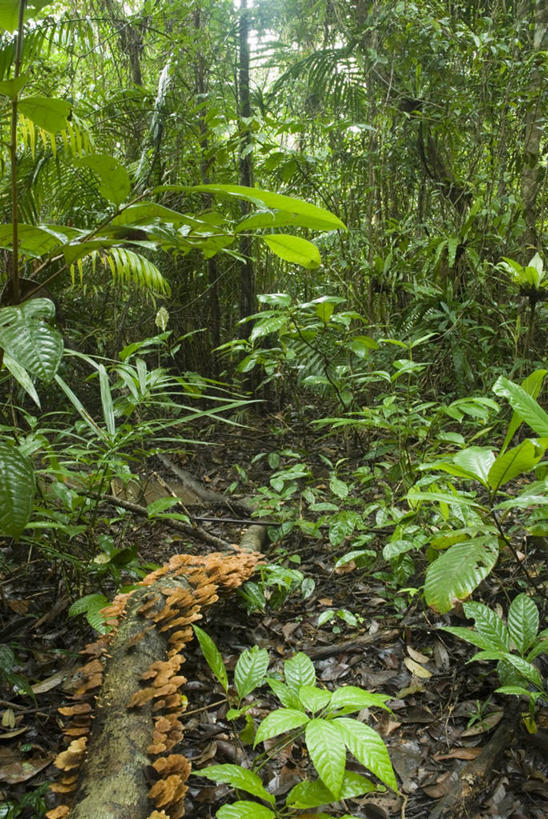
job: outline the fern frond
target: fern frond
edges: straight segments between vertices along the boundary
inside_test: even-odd
[[[102,263],[105,268],[110,270],[114,282],[122,284],[133,284],[139,288],[150,292],[156,295],[170,295],[171,291],[169,284],[156,266],[151,261],[129,249],[120,247],[91,251],[88,255],[77,260],[70,268],[70,273],[74,284],[77,270],[81,282],[85,272],[86,262],[89,263],[93,272],[98,261]]]

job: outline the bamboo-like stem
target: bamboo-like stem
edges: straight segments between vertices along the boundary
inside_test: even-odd
[[[10,143],[9,148],[11,171],[11,199],[12,221],[12,246],[11,271],[11,281],[14,303],[18,304],[20,300],[20,294],[18,236],[18,202],[17,179],[17,133],[18,111],[18,94],[15,93],[12,100],[11,113]],[[26,0],[20,0],[19,9],[18,26],[16,38],[14,79],[18,78],[20,73],[23,39],[24,15]]]

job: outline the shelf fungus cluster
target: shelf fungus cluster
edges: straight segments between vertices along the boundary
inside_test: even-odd
[[[249,578],[262,556],[258,553],[236,549],[233,553],[216,553],[205,556],[175,555],[166,565],[149,575],[130,594],[118,595],[105,612],[112,630],[84,649],[85,662],[75,677],[70,704],[59,709],[62,716],[68,719],[63,731],[69,746],[54,761],[61,774],[51,788],[66,802],[47,813],[48,819],[176,819],[184,815],[184,800],[190,768],[189,760],[173,751],[183,736],[182,718],[186,700],[181,692],[187,679],[180,673],[184,661],[183,648],[193,638],[192,623],[200,618],[202,609],[218,600],[218,592],[235,588]]]

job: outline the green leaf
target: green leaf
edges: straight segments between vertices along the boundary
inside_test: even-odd
[[[7,442],[0,441],[0,535],[7,537],[19,538],[31,516],[35,489],[35,482],[33,465],[31,460],[13,445]]]
[[[0,308],[0,346],[24,369],[45,382],[51,381],[55,375],[63,353],[63,339],[58,331],[50,327],[41,319],[54,313],[53,303],[48,299],[32,299],[18,306]]]
[[[202,192],[242,199],[280,211],[288,213],[302,215],[310,219],[316,220],[316,227],[323,230],[342,229],[346,230],[344,223],[336,216],[329,211],[298,199],[247,186],[223,184],[205,184],[181,189],[193,192]],[[158,190],[178,188],[176,186],[164,186]]]
[[[510,663],[519,673],[519,674],[542,690],[544,689],[543,680],[538,669],[531,663],[520,657],[512,653],[493,650],[483,650],[474,656],[472,660],[491,660],[504,661]]]
[[[311,242],[303,238],[285,234],[269,234],[261,237],[273,253],[287,262],[297,264],[307,269],[317,269],[321,264],[321,257],[318,248]]]
[[[327,706],[331,699],[331,692],[312,685],[305,685],[300,687],[298,694],[300,702],[306,710],[316,714]]]
[[[275,678],[267,678],[267,683],[275,695],[280,701],[282,705],[288,708],[298,710],[302,710],[302,705],[299,699],[298,691],[286,685],[286,684]]]
[[[532,694],[532,692],[525,688],[520,686],[514,685],[507,685],[495,689],[495,693],[501,693],[509,695],[513,695],[530,697]]]
[[[257,646],[253,646],[251,650],[244,650],[241,654],[237,662],[234,673],[234,682],[240,699],[242,699],[257,687],[263,683],[268,668],[269,660],[267,649],[261,649]]]
[[[536,399],[540,393],[544,379],[548,371],[545,369],[537,369],[524,379],[521,383],[522,389],[533,398]],[[514,411],[509,425],[501,451],[505,450],[512,439],[515,433],[522,423],[521,417]]]
[[[538,440],[525,439],[517,446],[498,456],[490,468],[488,475],[488,483],[493,490],[497,490],[514,478],[531,471],[542,458],[546,449],[541,443],[542,439]]]
[[[407,500],[413,505],[425,500],[435,501],[441,503],[481,508],[477,501],[465,496],[461,493],[457,491],[455,493],[433,492],[423,492],[415,488],[411,488],[407,494]]]
[[[18,103],[18,110],[27,117],[37,126],[42,129],[51,133],[55,133],[66,129],[68,125],[71,108],[70,104],[63,100],[39,96],[21,98]]]
[[[495,455],[490,448],[480,447],[470,447],[457,453],[453,458],[454,463],[473,475],[479,481],[486,486],[488,485],[488,477],[489,471],[495,460]]]
[[[346,498],[349,493],[349,489],[347,484],[343,481],[333,475],[329,481],[329,487],[332,493],[338,497],[342,499]]]
[[[300,652],[284,663],[284,673],[286,682],[289,687],[296,691],[303,685],[314,685],[316,680],[316,675],[313,663],[306,654]]]
[[[229,805],[224,805],[217,811],[216,815],[217,819],[275,819],[276,815],[273,811],[255,802],[247,801],[239,801]]]
[[[297,784],[289,793],[286,799],[286,806],[296,809],[314,808],[334,801],[337,799],[322,782],[318,781],[304,781]],[[338,800],[354,798],[376,790],[376,786],[366,778],[354,772],[346,771],[343,780]]]
[[[522,593],[515,597],[509,608],[507,621],[509,634],[518,652],[524,656],[536,639],[539,626],[539,612],[534,602],[526,594]]]
[[[471,628],[447,626],[448,627],[440,627],[441,629],[481,649],[488,650],[492,649],[493,645],[488,638]]]
[[[336,799],[340,799],[340,793],[344,777],[346,760],[346,750],[344,738],[337,726],[331,721],[320,719],[313,719],[307,725],[305,731],[305,737],[307,749],[312,762],[321,780]]]
[[[360,358],[365,359],[368,355],[370,350],[376,350],[379,346],[376,340],[368,336],[362,335],[353,337],[348,346],[354,354]]]
[[[131,190],[131,184],[128,172],[122,164],[115,158],[109,154],[96,153],[74,159],[73,164],[79,167],[88,167],[98,176],[100,183],[100,191],[102,196],[109,201],[117,205],[123,204]]]
[[[535,659],[542,654],[548,654],[548,639],[542,639],[536,643],[528,654],[526,658],[528,662],[532,662]]]
[[[477,632],[485,638],[489,644],[489,648],[506,652],[510,650],[510,635],[508,629],[498,614],[484,604],[477,602],[470,602],[463,605],[463,610],[467,618],[474,619]]]
[[[200,627],[193,625],[192,627],[200,645],[200,647],[208,665],[225,692],[228,690],[228,681],[226,669],[220,653],[211,637]]]
[[[492,390],[498,395],[507,399],[512,407],[519,417],[524,421],[541,437],[548,437],[548,414],[540,406],[537,401],[522,388],[503,376],[500,376],[495,383]]]
[[[0,94],[8,97],[14,99],[23,86],[29,81],[29,75],[25,74],[8,80],[0,81]]]
[[[232,764],[223,764],[221,765],[213,765],[196,771],[197,775],[203,776],[218,783],[223,783],[228,784],[238,790],[243,790],[273,805],[276,799],[269,793],[265,789],[259,776],[255,773],[240,766]]]
[[[391,711],[386,704],[386,700],[390,699],[389,695],[371,693],[356,686],[343,686],[334,691],[331,698],[330,710],[343,709],[346,714],[366,708],[375,707],[380,707],[387,711]]]
[[[18,26],[19,8],[21,0],[0,0],[0,29],[10,32],[15,32]],[[27,0],[26,4],[24,17],[25,21],[36,17],[41,8],[50,4],[53,0]]]
[[[389,787],[396,791],[398,790],[395,776],[387,749],[382,739],[373,729],[357,720],[345,717],[340,717],[333,721],[343,733],[347,748],[359,762]]]
[[[279,314],[260,319],[254,325],[250,335],[250,341],[252,342],[259,338],[263,337],[276,332],[285,326],[288,320],[287,316],[283,314]]]
[[[39,397],[33,382],[26,369],[23,367],[14,359],[10,355],[4,351],[3,363],[6,368],[20,385],[34,401],[38,407],[41,407]]]
[[[486,535],[453,545],[436,559],[427,569],[425,581],[425,596],[427,604],[438,613],[446,613],[458,602],[466,599],[485,577],[490,573],[498,558],[498,541],[494,535]]]
[[[64,241],[68,241],[67,236],[62,241],[58,234],[43,227],[21,223],[18,226],[18,236],[20,252],[25,256],[38,257],[48,253],[59,247]],[[13,242],[13,227],[11,223],[0,224],[0,247],[11,250]]]
[[[254,748],[260,742],[301,727],[309,722],[309,717],[301,711],[295,709],[283,708],[274,711],[267,715],[258,728],[255,739]]]

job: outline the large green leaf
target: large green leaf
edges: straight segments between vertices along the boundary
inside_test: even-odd
[[[321,689],[316,686],[306,685],[300,687],[298,694],[300,702],[305,709],[310,712],[316,714],[327,706],[331,699],[331,692],[325,689]]]
[[[232,804],[224,805],[217,811],[216,815],[217,819],[275,819],[276,814],[270,809],[255,802],[247,801],[239,801]]]
[[[536,399],[540,393],[544,379],[548,371],[545,369],[538,369],[533,372],[521,382],[521,386],[524,391],[532,397]],[[501,451],[504,451],[512,439],[515,433],[523,421],[520,416],[514,411],[509,425]]]
[[[495,383],[492,390],[498,395],[507,399],[512,407],[519,417],[529,425],[539,436],[548,437],[548,414],[540,406],[538,402],[521,387],[503,376],[500,376]]]
[[[202,192],[242,199],[276,210],[305,216],[316,221],[316,226],[322,230],[346,229],[344,223],[336,216],[328,210],[308,203],[301,200],[256,188],[237,185],[221,184],[207,184],[181,189],[193,192]],[[163,186],[163,189],[173,189],[174,186]]]
[[[534,602],[526,594],[522,593],[515,597],[509,608],[507,621],[509,634],[518,651],[523,657],[536,639],[539,626],[539,612]]]
[[[490,468],[487,478],[490,488],[496,490],[516,477],[530,472],[542,458],[547,447],[541,443],[542,439],[538,441],[526,439],[517,446],[498,456]]]
[[[271,251],[284,260],[301,266],[308,269],[317,269],[321,264],[321,259],[320,254],[316,246],[308,240],[298,237],[286,234],[271,234],[261,237]]]
[[[100,186],[100,191],[103,197],[112,203],[119,205],[125,201],[131,189],[131,184],[128,172],[125,168],[117,159],[110,155],[101,153],[97,153],[77,158],[72,161],[77,166],[82,166],[90,168],[99,178]]]
[[[14,32],[18,26],[19,9],[21,0],[0,0],[0,29],[10,32]],[[27,20],[35,18],[43,7],[51,4],[51,0],[27,0],[25,8],[24,19]]]
[[[18,240],[20,253],[26,256],[37,257],[49,253],[68,241],[68,237],[58,232],[44,226],[38,226],[18,223]],[[0,248],[11,249],[13,244],[13,227],[11,223],[0,224]]]
[[[61,334],[43,321],[41,317],[49,317],[54,309],[53,303],[47,299],[32,299],[18,306],[0,308],[0,348],[4,349],[20,366],[41,380],[48,382],[54,378],[63,353],[63,340]]]
[[[436,559],[427,569],[425,581],[425,598],[428,605],[438,613],[446,613],[458,602],[466,599],[485,577],[490,573],[498,558],[498,543],[495,535],[486,535],[453,545]]]
[[[343,735],[334,722],[322,719],[313,719],[306,725],[305,736],[307,749],[312,762],[321,780],[336,799],[340,799],[340,792],[344,778],[346,759],[346,748]]]
[[[314,666],[312,661],[305,653],[299,652],[284,663],[284,674],[287,685],[292,689],[297,691],[303,685],[314,685],[316,680],[316,675]]]
[[[390,698],[389,695],[371,693],[356,686],[343,686],[333,692],[330,704],[330,709],[344,709],[344,713],[349,713],[372,707],[380,707],[386,710],[390,710],[386,704],[386,700]]]
[[[33,465],[29,458],[8,442],[0,441],[0,535],[17,538],[23,531],[31,515],[35,488],[35,483]]]
[[[263,741],[303,726],[309,722],[309,717],[301,711],[295,709],[285,708],[280,708],[268,714],[258,727],[254,743],[254,746]]]
[[[244,650],[241,654],[237,662],[234,672],[234,682],[240,699],[243,699],[257,687],[263,683],[268,668],[269,660],[268,653],[266,649],[253,646],[252,650]]]
[[[489,471],[495,459],[495,455],[490,448],[482,447],[469,447],[457,453],[453,458],[454,464],[461,467],[465,470],[474,475],[475,479],[482,483],[483,485],[487,485]]]
[[[63,100],[40,96],[21,98],[18,103],[20,112],[30,119],[35,125],[42,129],[51,133],[55,133],[66,129],[69,122],[68,118],[71,111],[71,107],[69,103]]]
[[[334,720],[335,724],[343,734],[347,748],[359,762],[389,787],[396,791],[398,790],[394,772],[387,749],[381,737],[369,726],[354,719],[346,717],[341,717]]]
[[[41,407],[40,400],[33,382],[27,370],[23,367],[14,359],[10,355],[4,351],[3,363],[6,368],[32,399],[38,407]]]
[[[333,802],[337,799],[321,781],[308,781],[304,780],[293,787],[286,799],[286,804],[290,807],[297,809],[309,809]],[[338,799],[350,799],[376,790],[375,785],[369,780],[357,773],[350,771],[346,771],[343,780]]]
[[[464,604],[463,610],[467,618],[474,619],[477,632],[485,638],[489,642],[489,647],[497,650],[506,651],[510,651],[510,635],[507,627],[497,613],[484,604],[473,601]]]
[[[273,805],[276,799],[266,791],[260,778],[257,774],[238,765],[230,764],[223,764],[221,765],[213,765],[199,770],[198,774],[219,783],[225,783],[230,785],[237,790],[243,790]]]

